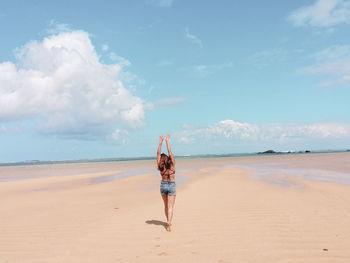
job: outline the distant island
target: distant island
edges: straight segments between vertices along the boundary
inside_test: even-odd
[[[293,151],[283,152],[271,150],[268,150],[263,152],[259,152],[256,154],[283,154],[298,153],[311,153],[311,151],[310,150],[300,151]]]

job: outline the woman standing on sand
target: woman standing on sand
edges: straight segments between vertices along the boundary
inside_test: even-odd
[[[161,135],[157,152],[157,166],[160,173],[162,177],[160,188],[161,195],[164,202],[165,213],[167,220],[167,225],[166,227],[167,231],[171,231],[171,225],[173,214],[173,209],[175,201],[176,194],[175,173],[175,160],[170,148],[169,139],[169,133],[166,137],[166,142],[168,153],[168,155],[164,154],[165,153],[160,154],[164,137],[165,136]]]

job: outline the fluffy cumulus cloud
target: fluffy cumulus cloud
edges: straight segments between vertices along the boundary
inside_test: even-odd
[[[146,103],[140,98],[132,94],[122,83],[123,70],[121,64],[104,64],[100,62],[99,57],[86,32],[82,31],[70,31],[52,35],[40,41],[32,41],[16,51],[17,63],[7,62],[0,63],[0,123],[15,121],[28,120],[34,121],[39,132],[50,134],[79,135],[109,135],[113,138],[120,138],[126,132],[120,132],[120,128],[137,128],[143,125]]]
[[[314,64],[303,69],[303,72],[310,74],[317,74],[324,77],[326,79],[320,84],[326,86],[330,86],[337,85],[350,86],[350,46],[342,45],[335,45],[337,46],[332,46],[316,53],[311,56],[315,60]]]
[[[292,12],[288,17],[289,21],[290,21],[296,26],[301,26],[324,27],[331,27],[343,23],[350,23],[350,1],[346,0],[317,0],[311,5],[302,7]]]
[[[179,132],[176,136],[177,140],[183,143],[193,143],[197,140],[215,140],[219,139],[235,141],[235,140],[246,141],[277,141],[281,142],[297,140],[320,139],[335,139],[350,138],[350,124],[332,123],[306,124],[296,124],[290,123],[257,125],[246,123],[237,122],[232,120],[223,120],[207,126],[201,127],[197,127],[186,125],[183,127],[183,131]]]

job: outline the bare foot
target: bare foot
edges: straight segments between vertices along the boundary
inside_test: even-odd
[[[171,232],[171,224],[167,223],[166,230],[169,232]]]

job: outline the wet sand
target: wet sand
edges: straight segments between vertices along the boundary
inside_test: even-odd
[[[350,153],[330,154],[290,155],[186,160],[177,160],[178,195],[176,199],[172,232],[165,231],[165,219],[162,202],[159,192],[159,176],[155,170],[154,161],[146,161],[111,163],[99,163],[0,168],[0,178],[6,181],[9,177],[16,180],[0,183],[0,262],[205,262],[350,262],[350,187],[347,183],[350,176]]]

